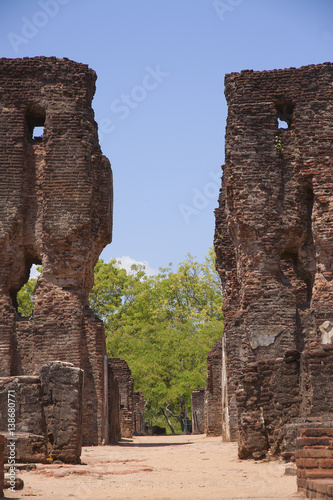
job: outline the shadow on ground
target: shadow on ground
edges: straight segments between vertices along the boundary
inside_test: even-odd
[[[172,446],[176,446],[194,444],[191,442],[163,442],[141,443],[137,443],[130,439],[121,439],[117,444],[117,446],[130,447],[153,447]]]

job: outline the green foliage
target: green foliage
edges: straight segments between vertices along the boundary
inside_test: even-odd
[[[128,273],[118,265],[114,258],[109,264],[99,261],[95,269],[95,283],[90,296],[91,307],[105,322],[107,348],[109,357],[121,357],[127,361],[132,372],[135,389],[144,392],[147,403],[147,416],[155,420],[166,412],[171,419],[179,414],[179,395],[190,410],[191,391],[199,387],[204,387],[206,382],[206,355],[215,342],[222,336],[223,326],[221,284],[214,265],[215,255],[211,248],[204,264],[198,263],[190,254],[173,272],[171,263],[168,268],[161,268],[158,276],[147,276],[142,266],[132,266],[132,271]]]
[[[90,304],[95,313],[103,319],[105,325],[107,349],[109,357],[120,357],[126,360],[132,372],[135,390],[142,391],[147,401],[146,416],[152,419],[154,424],[165,426],[165,417],[169,418],[175,431],[179,431],[184,411],[185,402],[190,414],[191,394],[192,390],[206,385],[206,356],[216,341],[221,338],[223,330],[222,295],[220,280],[215,269],[215,255],[212,248],[202,264],[190,255],[173,270],[172,264],[165,268],[161,268],[157,276],[147,276],[143,266],[132,265],[131,272],[126,272],[114,258],[108,263],[99,260],[95,268],[95,283],[90,295]],[[22,288],[18,294],[19,314],[30,318],[34,310],[32,299],[37,280],[31,278]]]
[[[282,140],[280,136],[281,135],[276,135],[275,138],[275,146],[278,151],[281,152],[283,148]]]
[[[37,278],[30,278],[27,283],[24,284],[17,294],[18,312],[22,317],[26,317],[30,318],[33,313],[33,297],[35,290],[37,282]],[[42,267],[37,267],[37,272],[42,272]]]

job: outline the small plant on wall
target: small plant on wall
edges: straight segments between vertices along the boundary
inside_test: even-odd
[[[275,137],[275,147],[277,150],[277,151],[281,152],[283,149],[282,139],[281,138],[279,134],[278,133]]]

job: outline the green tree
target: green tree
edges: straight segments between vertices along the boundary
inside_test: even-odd
[[[222,294],[220,280],[215,269],[215,255],[212,248],[202,264],[190,255],[173,270],[172,264],[165,268],[161,268],[158,275],[148,277],[143,266],[133,265],[130,273],[126,272],[114,258],[108,263],[99,260],[95,268],[95,282],[90,294],[90,304],[95,313],[103,319],[105,325],[107,349],[109,357],[121,357],[127,361],[132,372],[135,390],[144,392],[147,403],[147,418],[153,418],[157,424],[166,419],[172,431],[177,424],[182,423],[185,402],[190,412],[191,394],[192,390],[206,385],[206,356],[214,344],[223,335]],[[23,316],[30,317],[34,311],[32,299],[37,280],[31,278],[22,288],[18,294],[19,313]]]
[[[158,276],[147,276],[142,266],[132,266],[132,272],[126,273],[114,259],[107,264],[100,260],[95,269],[95,284],[91,293],[91,307],[105,322],[107,348],[109,357],[121,357],[127,361],[131,370],[136,390],[143,391],[148,402],[147,407],[147,416],[155,419],[163,415],[173,431],[175,418],[182,422],[182,415],[179,408],[179,399],[190,408],[190,400],[192,389],[205,386],[207,353],[222,335],[223,327],[223,318],[221,310],[222,296],[220,280],[215,270],[215,256],[212,248],[203,264],[197,262],[190,254],[173,272],[171,263],[168,268],[160,269]]]
[[[37,278],[30,278],[22,287],[17,294],[18,312],[22,317],[26,317],[30,318],[33,313],[33,297],[37,283]],[[37,269],[38,272],[41,273],[42,267],[38,266]]]

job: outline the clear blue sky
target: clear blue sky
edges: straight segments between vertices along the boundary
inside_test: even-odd
[[[182,261],[188,252],[201,259],[213,242],[214,213],[217,203],[220,173],[224,158],[224,138],[227,110],[224,94],[224,74],[245,69],[259,70],[292,67],[332,61],[333,45],[333,0],[325,0],[25,0],[0,0],[1,57],[50,56],[64,57],[87,64],[98,73],[97,89],[93,103],[103,152],[111,161],[114,178],[114,241],[101,253],[104,259],[127,256],[137,261],[145,261],[152,269]]]

